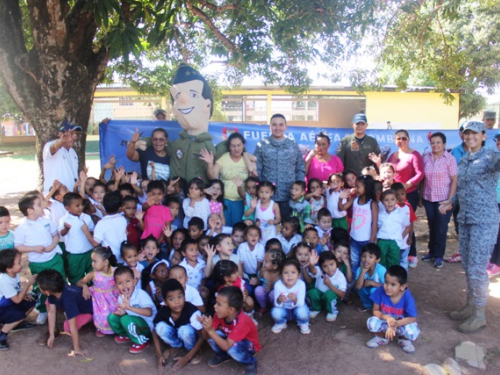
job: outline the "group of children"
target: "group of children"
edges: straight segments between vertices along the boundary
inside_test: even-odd
[[[112,183],[105,183],[82,174],[72,193],[56,181],[47,198],[37,191],[26,194],[18,203],[25,219],[12,234],[10,230],[10,217],[6,208],[0,208],[0,250],[0,323],[4,324],[0,334],[0,349],[8,349],[8,332],[35,327],[25,319],[36,306],[39,313],[36,323],[43,324],[48,320],[48,331],[38,344],[51,346],[60,335],[56,323],[57,309],[65,312],[64,329],[72,334],[74,355],[85,354],[79,343],[78,329],[92,320],[98,337],[114,334],[116,344],[130,344],[130,353],[140,353],[153,342],[160,367],[167,361],[162,345],[166,343],[177,368],[200,362],[202,341],[207,340],[216,355],[207,363],[213,368],[230,359],[244,363],[248,374],[256,373],[256,354],[260,349],[256,321],[269,311],[274,321],[272,332],[279,333],[294,319],[303,335],[311,333],[309,322],[325,310],[328,323],[336,320],[342,301],[347,302],[353,291],[359,295],[362,305],[359,309],[374,311],[367,328],[377,335],[366,344],[370,347],[384,345],[396,337],[405,352],[414,352],[412,341],[418,337],[415,303],[407,287],[408,252],[415,215],[405,200],[405,185],[392,183],[393,166],[385,163],[381,168],[382,183],[368,174],[358,176],[352,171],[331,175],[326,185],[315,179],[295,182],[291,188],[291,217],[282,220],[279,207],[272,199],[275,187],[272,183],[251,177],[241,187],[246,206],[241,222],[226,228],[223,213],[224,184],[214,179],[206,187],[198,177],[186,184],[178,179],[170,181],[138,181],[136,176],[117,169]],[[27,253],[31,276],[24,287],[20,287],[21,253]]]

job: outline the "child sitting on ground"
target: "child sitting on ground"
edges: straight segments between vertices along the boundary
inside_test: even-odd
[[[25,285],[21,288],[20,273],[22,269],[21,260],[22,255],[18,250],[12,249],[5,249],[0,252],[0,322],[3,326],[0,332],[0,351],[9,349],[9,345],[7,342],[7,337],[9,333],[28,329],[35,328],[36,324],[29,323],[26,319],[37,303],[32,296],[27,292],[34,283],[36,275],[29,277]]]
[[[144,272],[149,271],[150,275],[150,280],[143,289],[148,293],[153,300],[158,309],[165,301],[163,297],[162,288],[164,284],[169,278],[169,263],[165,260],[160,260],[153,264],[150,268],[150,270],[146,269]]]
[[[309,321],[309,309],[305,301],[306,293],[306,284],[300,278],[300,266],[297,260],[293,259],[289,259],[284,262],[281,274],[281,279],[274,284],[274,305],[271,314],[275,323],[272,329],[272,333],[279,333],[287,327],[287,321],[294,319],[297,321],[301,334],[310,334]]]
[[[322,308],[325,308],[327,312],[326,321],[331,322],[335,321],[338,314],[337,301],[345,297],[345,292],[347,288],[347,284],[345,276],[338,268],[337,260],[335,256],[332,252],[327,251],[322,253],[318,256],[314,251],[311,255],[308,270],[313,278],[315,278],[315,287],[307,292],[307,297],[311,302],[311,311],[310,315],[313,320],[319,314]],[[315,266],[319,263],[319,267]]]
[[[246,242],[242,243],[238,248],[238,252],[237,253],[243,265],[243,270],[246,278],[251,286],[256,286],[259,282],[257,276],[258,272],[262,266],[265,251],[264,247],[260,242],[261,232],[258,226],[254,225],[246,227],[245,234]],[[249,290],[250,294],[253,295],[253,290]]]
[[[216,355],[208,362],[208,366],[213,368],[219,366],[223,363],[232,359],[245,365],[247,375],[252,375],[257,374],[257,361],[255,354],[259,352],[261,347],[258,337],[257,329],[252,319],[242,312],[243,300],[243,294],[238,287],[227,287],[220,290],[216,298],[215,313],[214,317],[207,316],[203,316],[201,320],[203,325],[203,337],[207,340]]]
[[[82,289],[76,286],[68,286],[60,273],[55,270],[47,269],[40,272],[37,276],[36,281],[42,293],[48,297],[48,324],[49,330],[46,342],[47,347],[52,348],[55,339],[59,337],[59,333],[56,327],[56,321],[57,309],[62,309],[67,320],[63,323],[65,332],[70,332],[72,338],[73,350],[69,356],[87,355],[80,346],[79,333],[80,328],[92,321],[92,315],[93,313],[92,300],[83,298]]]
[[[4,249],[9,249],[14,248],[14,232],[10,228],[11,219],[10,214],[7,208],[0,206],[0,251]]]
[[[185,268],[179,265],[172,265],[170,272],[170,279],[175,279],[181,283],[184,288],[185,292],[185,300],[191,303],[197,307],[202,313],[205,313],[205,307],[201,296],[198,290],[194,288],[188,284],[188,276]]]
[[[349,284],[353,282],[353,276],[350,263],[350,251],[349,242],[341,240],[336,242],[333,246],[333,252],[337,260],[337,264],[339,269],[343,273],[346,278],[347,283]]]
[[[296,217],[291,217],[288,219],[284,220],[283,224],[281,228],[281,234],[279,234],[277,238],[281,243],[283,251],[288,255],[293,247],[298,243],[302,241],[302,237],[299,233],[300,229],[300,223]]]
[[[361,263],[356,274],[356,289],[363,305],[362,311],[366,311],[372,308],[373,304],[370,298],[371,294],[381,285],[383,284],[386,271],[385,267],[379,264],[380,261],[381,251],[377,244],[369,243],[362,248],[361,255]]]
[[[202,359],[202,355],[200,349],[203,342],[201,318],[201,312],[192,304],[186,301],[184,288],[180,282],[174,279],[169,279],[164,284],[161,290],[161,294],[165,303],[159,310],[154,320],[155,327],[153,331],[153,338],[157,359],[158,368],[162,368],[165,365],[166,359],[163,354],[160,339],[176,350],[170,353],[170,357],[174,358],[177,362],[174,366],[175,371],[181,369],[189,362],[196,366]],[[182,353],[184,347],[187,353]]]
[[[263,265],[257,275],[262,285],[257,286],[255,290],[255,297],[260,307],[258,311],[260,315],[264,314],[267,310],[267,305],[274,303],[274,284],[280,279],[281,269],[286,257],[285,253],[280,249],[275,249],[273,248],[266,251],[264,258]]]
[[[386,345],[397,336],[397,340],[403,351],[407,353],[414,353],[415,349],[412,342],[418,338],[420,331],[417,324],[417,312],[415,302],[413,296],[407,288],[407,273],[405,269],[398,265],[390,267],[387,271],[384,284],[378,287],[374,293],[370,297],[373,302],[373,316],[367,320],[367,325],[370,332],[374,332],[377,335],[365,344],[371,348]]]
[[[114,273],[115,284],[119,291],[118,306],[117,310],[108,315],[108,323],[116,335],[114,341],[119,344],[134,342],[129,350],[130,354],[137,354],[141,352],[150,345],[149,339],[151,338],[154,327],[153,320],[156,315],[157,310],[151,298],[146,292],[141,289],[136,287],[137,281],[134,277],[133,271],[127,266],[118,266]]]

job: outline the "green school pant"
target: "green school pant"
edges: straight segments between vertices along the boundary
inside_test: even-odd
[[[62,276],[65,281],[66,277],[63,260],[60,254],[56,254],[50,261],[38,263],[30,262],[29,267],[32,274],[33,275],[37,274],[44,270],[48,269],[52,269],[58,271]],[[41,294],[38,284],[34,283],[33,292],[39,296],[39,301],[36,307],[40,313],[45,313],[47,312],[45,303],[47,299],[47,296]]]
[[[382,265],[387,269],[391,266],[400,264],[400,249],[398,245],[395,240],[377,239],[377,243],[381,250],[381,254],[380,263]]]
[[[110,314],[108,317],[108,322],[111,328],[115,334],[129,337],[134,344],[141,345],[145,343],[151,338],[152,334],[150,328],[144,319],[140,317],[136,316],[127,315],[119,316],[115,314]]]
[[[76,285],[76,283],[86,275],[92,271],[92,262],[91,258],[92,250],[86,252],[81,254],[68,254],[68,279],[71,285]]]
[[[333,218],[332,221],[332,228],[340,227],[341,228],[348,230],[348,224],[346,216],[345,216],[341,218]]]
[[[338,297],[333,291],[329,290],[323,293],[319,289],[314,288],[307,291],[306,294],[307,298],[311,301],[310,311],[321,311],[324,307],[328,313],[334,313],[334,309],[332,307],[332,302],[337,300]]]

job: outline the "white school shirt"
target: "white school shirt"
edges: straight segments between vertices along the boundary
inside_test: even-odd
[[[59,226],[60,219],[65,215],[66,215],[67,211],[62,203],[58,201],[51,198],[50,200],[51,204],[49,209],[48,207],[49,214],[49,218],[54,222],[57,227]]]
[[[323,231],[318,224],[315,228],[317,230],[318,234],[318,238],[321,240],[323,237],[325,232],[326,232],[329,237],[330,237],[332,228],[329,228],[327,231]]]
[[[119,263],[123,263],[120,252],[120,247],[122,242],[127,240],[126,228],[127,226],[127,219],[119,213],[107,215],[96,224],[94,232],[94,239],[104,247],[109,246]]]
[[[229,260],[233,262],[237,265],[239,265],[241,261],[238,255],[233,253],[230,257]],[[212,259],[214,266],[221,260],[220,255],[218,254],[216,254]]]
[[[401,250],[405,250],[408,246],[403,239],[402,234],[406,227],[410,225],[409,215],[405,214],[407,213],[399,207],[396,206],[395,210],[388,214],[385,209],[379,213],[378,218],[378,228],[377,238],[387,240],[395,240]]]
[[[255,245],[254,251],[250,250],[249,246],[247,242],[243,242],[238,248],[237,255],[239,256],[240,260],[243,264],[243,270],[245,274],[257,274],[257,268],[258,262],[263,262],[265,253],[265,249],[263,245],[259,242]]]
[[[85,222],[90,232],[94,231],[94,224],[91,218],[88,214],[82,213],[80,217],[67,213],[59,220],[59,233],[65,228],[64,223],[68,223],[71,227],[67,234],[63,237],[65,241],[66,250],[72,254],[82,254],[93,249],[92,245],[85,235],[81,228]]]
[[[18,294],[22,289],[20,282],[20,275],[16,273],[15,277],[11,277],[5,273],[0,273],[0,307],[4,307],[13,304],[13,303],[10,299]]]
[[[280,278],[274,285],[274,305],[277,307],[282,307],[288,309],[293,309],[297,307],[303,306],[305,302],[306,290],[306,283],[299,278],[293,287],[287,288]],[[287,300],[281,303],[278,303],[278,298],[282,295],[287,296],[291,293],[295,294],[297,298],[295,302],[287,298]]]
[[[280,242],[282,246],[282,248],[285,254],[288,255],[293,247],[297,244],[302,241],[302,236],[298,234],[296,234],[289,240],[291,241],[287,241],[282,234],[278,234],[277,238]]]
[[[143,315],[138,314],[130,310],[125,310],[127,315],[141,317],[148,325],[152,332],[154,327],[153,321],[157,313],[157,310],[155,305],[149,294],[136,285],[132,294],[129,301],[131,307],[140,308],[152,308],[152,315],[148,317]],[[123,299],[119,295],[118,299],[118,303],[121,304]]]
[[[200,294],[199,291],[188,284],[186,284],[185,291],[185,302],[189,302],[198,307],[203,306],[204,306],[204,304]]]
[[[44,186],[44,197],[49,191],[56,179],[66,186],[71,192],[78,177],[78,157],[73,147],[68,150],[64,147],[62,147],[53,155],[51,156],[50,147],[56,140],[46,143],[43,150],[43,164]]]
[[[323,273],[319,266],[315,266],[316,270],[316,274],[309,273],[315,280],[315,289],[319,290],[324,293],[331,289],[324,283],[324,278],[328,277],[327,275]],[[346,291],[347,286],[347,282],[345,277],[338,267],[333,276],[329,277],[331,283],[338,289],[342,291]]]
[[[212,233],[212,237],[215,237],[220,234],[227,234],[231,235],[232,233],[232,227],[223,226],[220,233],[216,233],[214,232]]]
[[[204,276],[204,271],[206,264],[204,260],[198,259],[196,266],[194,267],[189,264],[185,258],[178,264],[185,268],[188,278],[187,284],[192,286],[193,288],[197,289],[200,287],[202,280]]]
[[[24,218],[20,225],[16,229],[14,233],[15,237],[15,246],[23,245],[26,246],[42,246],[46,247],[52,244],[53,237],[58,234],[57,227],[51,220],[42,217],[34,221]],[[62,254],[62,249],[57,245],[51,252],[44,252],[40,254],[35,252],[28,252],[28,262],[39,263],[47,262],[53,259],[56,254]]]
[[[326,189],[327,207],[331,214],[334,219],[345,217],[347,213],[347,211],[340,211],[338,207],[338,203],[340,198],[341,191],[338,192],[334,191],[330,194],[330,188]],[[348,199],[342,199],[342,203],[346,203]]]

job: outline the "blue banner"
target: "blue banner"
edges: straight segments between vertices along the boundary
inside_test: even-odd
[[[128,172],[135,171],[140,172],[140,164],[129,160],[125,156],[128,143],[137,127],[142,137],[150,137],[153,129],[160,127],[167,130],[170,142],[178,138],[178,134],[182,129],[177,121],[145,121],[123,120],[112,120],[105,124],[100,124],[99,130],[100,138],[100,151],[101,167],[105,164],[111,155],[115,155],[117,162],[117,166],[123,166]],[[233,132],[240,132],[246,140],[246,149],[252,154],[259,141],[270,136],[269,125],[263,125],[240,123],[224,123],[212,122],[209,126],[209,131],[213,138],[214,145],[226,139]],[[335,155],[338,144],[343,137],[353,132],[352,128],[330,128],[324,129],[289,126],[285,135],[297,142],[304,156],[314,148],[315,135],[321,130],[327,133],[331,140],[330,153]],[[410,137],[410,147],[420,152],[422,155],[430,151],[429,138],[432,133],[439,131],[445,134],[447,141],[447,149],[451,149],[461,143],[458,130],[408,130]],[[374,137],[378,142],[385,160],[388,156],[397,150],[394,140],[395,130],[372,130],[368,128],[367,135]],[[496,148],[492,140],[498,130],[487,130],[488,136],[486,143],[489,148]]]

